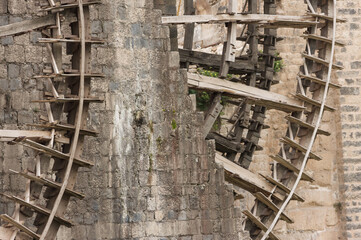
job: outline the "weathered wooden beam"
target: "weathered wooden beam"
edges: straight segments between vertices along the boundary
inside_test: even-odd
[[[49,131],[33,131],[15,130],[0,130],[0,142],[8,142],[20,137],[23,138],[34,140],[42,140],[44,141],[51,140],[51,132]]]
[[[207,113],[204,121],[203,132],[203,134],[204,138],[205,138],[212,128],[221,111],[223,107],[221,104],[221,100],[222,94],[218,93],[214,98],[212,104]]]
[[[212,132],[207,135],[207,139],[214,139],[216,143],[216,150],[225,153],[239,153],[243,152],[245,147],[239,142],[237,142],[226,137],[222,135],[215,132]]]
[[[217,23],[233,22],[238,23],[254,23],[266,25],[269,24],[273,26],[288,27],[305,27],[309,26],[316,25],[315,17],[309,16],[294,16],[280,15],[258,14],[233,14],[235,15],[227,14],[222,14],[218,15],[194,15],[172,16],[162,17],[162,24],[177,24],[196,23],[200,24]]]
[[[179,49],[180,61],[183,63],[189,62],[200,66],[212,68],[216,71],[220,69],[222,62],[222,55],[213,54],[196,51],[187,50],[183,49]],[[235,62],[230,62],[229,67],[229,74],[238,74],[256,71],[258,68],[263,70],[264,66],[264,62],[260,62],[255,65],[246,60],[235,59]]]
[[[257,102],[257,106],[258,105],[287,112],[302,111],[304,108],[299,100],[294,99],[275,93],[242,84],[216,78],[209,77],[197,74],[188,73],[188,87],[195,89],[200,89],[214,92],[218,92],[237,98],[247,98]]]
[[[21,22],[17,22],[12,24],[9,24],[4,26],[0,26],[0,37],[19,34],[23,33],[48,26],[55,25],[56,23],[56,15],[52,14],[50,14],[43,17],[35,18],[37,19],[26,20]]]
[[[225,171],[226,175],[226,180],[231,183],[236,185],[245,190],[252,193],[261,192],[267,196],[270,195],[274,187],[275,186],[265,180],[261,177],[242,167],[222,156],[216,153],[215,160],[216,163],[222,165]],[[274,192],[272,196],[279,200],[285,198],[280,193]]]

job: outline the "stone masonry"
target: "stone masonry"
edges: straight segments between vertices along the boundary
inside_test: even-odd
[[[103,0],[103,4],[92,7],[92,31],[95,36],[108,40],[106,44],[93,46],[93,72],[103,72],[107,78],[92,80],[92,94],[105,98],[105,103],[92,105],[88,125],[100,132],[99,138],[86,138],[84,158],[93,161],[96,165],[91,169],[84,169],[79,173],[76,189],[87,196],[82,200],[72,200],[67,217],[77,225],[71,229],[64,228],[60,230],[58,240],[103,239],[176,240],[248,239],[247,233],[242,231],[242,209],[250,206],[253,197],[247,195],[244,201],[234,201],[232,186],[225,182],[223,168],[214,163],[214,144],[203,140],[200,134],[204,115],[194,111],[188,94],[185,72],[179,70],[179,57],[177,51],[177,29],[160,24],[160,15],[175,15],[177,5],[175,0]],[[360,154],[361,118],[359,98],[361,59],[359,47],[361,3],[349,0],[339,0],[338,5],[338,15],[349,21],[338,26],[338,39],[345,41],[347,46],[337,51],[336,58],[346,69],[334,75],[334,80],[343,85],[339,95],[337,91],[330,92],[329,104],[341,109],[333,114],[327,113],[321,127],[333,133],[331,137],[319,137],[314,149],[324,160],[320,162],[311,162],[307,170],[315,178],[315,183],[302,183],[298,191],[306,200],[305,204],[291,202],[287,214],[296,222],[292,224],[280,223],[275,232],[284,240],[312,240],[361,239]],[[39,115],[46,115],[43,105],[30,103],[30,99],[40,99],[47,86],[41,81],[30,78],[50,63],[45,48],[35,41],[41,36],[35,31],[23,35],[0,38],[0,129],[30,129],[26,124],[37,122]],[[287,95],[293,93],[296,83],[295,77],[302,62],[300,54],[304,49],[304,41],[299,37],[303,30],[281,29],[277,34],[286,38],[276,46],[284,60],[285,69],[276,76],[282,82],[271,90]],[[0,192],[22,195],[24,191],[24,180],[10,173],[8,169],[23,170],[33,165],[34,152],[19,145],[0,144]],[[271,111],[266,122],[272,128],[263,132],[261,144],[265,149],[256,155],[250,170],[256,173],[266,173],[270,171],[268,155],[278,149],[277,139],[285,133],[284,115]],[[34,0],[0,0],[0,25],[37,17],[39,8]],[[300,15],[305,8],[304,2],[278,1],[280,14]],[[11,213],[15,206],[0,197],[0,213]]]

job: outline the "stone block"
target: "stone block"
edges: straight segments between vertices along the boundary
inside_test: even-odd
[[[21,14],[25,14],[27,9],[26,2],[24,1],[11,0],[7,0],[8,2],[8,10],[10,14],[18,15]]]
[[[23,46],[17,45],[10,45],[5,47],[5,58],[7,62],[11,62],[24,63],[25,61],[25,50]]]
[[[295,221],[294,222],[293,224],[287,224],[288,229],[298,231],[298,230],[305,231],[324,230],[326,227],[326,216],[328,209],[326,208],[317,207],[314,207],[310,208],[300,208],[293,210],[289,210],[288,212],[288,216]]]

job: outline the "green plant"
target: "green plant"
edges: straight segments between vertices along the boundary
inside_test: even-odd
[[[177,127],[177,124],[175,120],[173,119],[171,123],[172,128],[174,131]]]
[[[274,71],[276,72],[280,72],[284,67],[285,66],[282,59],[281,60],[280,56],[278,52],[276,55],[276,60],[274,62]]]

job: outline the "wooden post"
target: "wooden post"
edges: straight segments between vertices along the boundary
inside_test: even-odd
[[[185,24],[185,29],[184,44],[183,49],[190,50],[194,49],[193,48],[194,33],[195,23],[189,23]],[[184,14],[187,15],[194,15],[195,13],[195,9],[193,4],[193,0],[185,0],[184,5]],[[181,67],[189,69],[189,62],[184,63],[181,63]]]
[[[223,107],[221,104],[221,99],[222,95],[223,94],[219,93],[214,97],[213,102],[206,115],[204,123],[203,132],[203,137],[206,138],[206,137],[210,131],[212,129],[213,125],[221,112],[221,111]]]
[[[220,75],[219,73],[220,78],[226,78],[229,71],[229,67],[230,63],[235,61],[235,49],[237,30],[237,23],[233,22],[229,22],[227,26],[227,40],[224,44],[223,48],[222,63],[220,70]],[[229,4],[228,11],[229,14],[235,14],[237,9],[237,0],[229,0]]]

